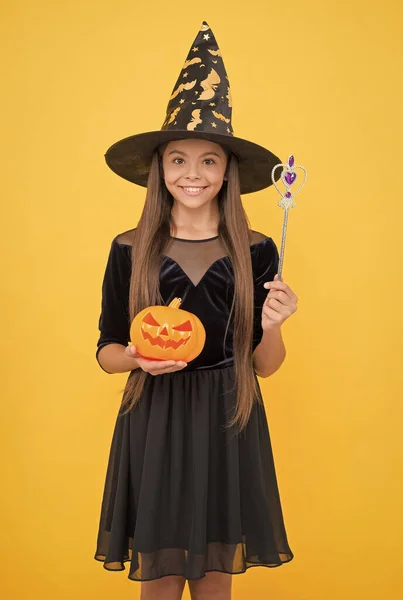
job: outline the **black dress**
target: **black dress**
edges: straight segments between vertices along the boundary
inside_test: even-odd
[[[204,324],[207,337],[203,352],[182,371],[155,376],[148,375],[142,397],[126,416],[119,410],[113,435],[103,497],[95,558],[109,570],[123,570],[125,561],[129,563],[128,578],[143,581],[179,574],[187,579],[199,579],[209,571],[240,573],[253,566],[277,567],[293,559],[293,554],[288,543],[283,518],[269,432],[263,404],[255,402],[247,427],[239,435],[224,426],[235,402],[231,326],[224,347],[223,341],[233,294],[233,269],[218,238],[204,240],[184,240],[172,238],[164,256],[160,274],[160,290],[166,305],[176,296],[182,299],[182,308],[196,314]],[[116,236],[112,243],[102,289],[102,307],[97,355],[102,346],[112,343],[127,345],[129,338],[128,294],[131,269],[131,243],[135,229]],[[264,282],[273,280],[278,266],[278,252],[273,239],[252,231],[251,255],[255,287],[254,349],[262,338],[261,309],[267,293]]]

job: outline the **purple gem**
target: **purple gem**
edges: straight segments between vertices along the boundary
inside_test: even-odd
[[[291,168],[294,164],[294,156],[292,155],[289,157],[288,164]]]
[[[296,179],[297,176],[296,173],[292,172],[287,172],[285,176],[285,180],[288,185],[292,185]]]
[[[285,197],[290,198],[291,196],[291,194],[288,190],[285,195]]]

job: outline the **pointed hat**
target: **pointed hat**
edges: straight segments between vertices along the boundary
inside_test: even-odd
[[[105,154],[106,163],[115,173],[133,183],[146,187],[153,153],[160,144],[175,140],[191,138],[206,139],[220,144],[238,157],[241,195],[263,189],[272,185],[271,173],[274,166],[283,162],[269,150],[255,143],[234,136],[232,124],[232,103],[230,86],[222,56],[214,35],[207,23],[203,22],[202,26],[190,50],[170,97],[164,122],[161,130],[137,134],[125,138],[112,145]],[[282,169],[276,171],[275,181],[280,178]]]

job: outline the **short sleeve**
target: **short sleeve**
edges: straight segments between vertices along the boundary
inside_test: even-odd
[[[263,334],[261,323],[261,314],[263,305],[269,291],[263,287],[264,283],[269,281],[273,281],[275,275],[278,271],[279,261],[279,255],[277,247],[274,241],[271,237],[267,237],[262,241],[256,244],[252,249],[252,264],[254,280],[254,322],[253,351],[260,342]]]
[[[112,343],[127,345],[130,339],[129,296],[131,269],[131,246],[123,244],[119,244],[115,238],[112,242],[103,279],[102,288],[102,293],[101,312],[99,320],[99,327],[100,335],[97,345],[96,357],[98,361],[98,354],[102,347]]]

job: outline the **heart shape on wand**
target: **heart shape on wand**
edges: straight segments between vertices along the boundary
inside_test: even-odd
[[[297,174],[295,173],[295,169],[301,169],[304,174],[304,179],[299,188],[295,189],[292,194],[288,190],[286,196],[288,198],[294,196],[300,191],[305,184],[307,176],[306,169],[300,165],[296,165],[290,168],[289,164],[282,164],[278,163],[272,170],[272,174],[271,175],[273,184],[283,199],[285,195],[281,190],[274,179],[274,174],[276,169],[280,167],[285,167],[281,175],[281,179],[286,188],[290,186],[295,182],[297,178]]]
[[[295,181],[297,177],[297,174],[294,172],[287,172],[286,171],[285,176],[283,172],[281,176],[284,182],[285,179],[285,181],[288,185],[292,185]]]

